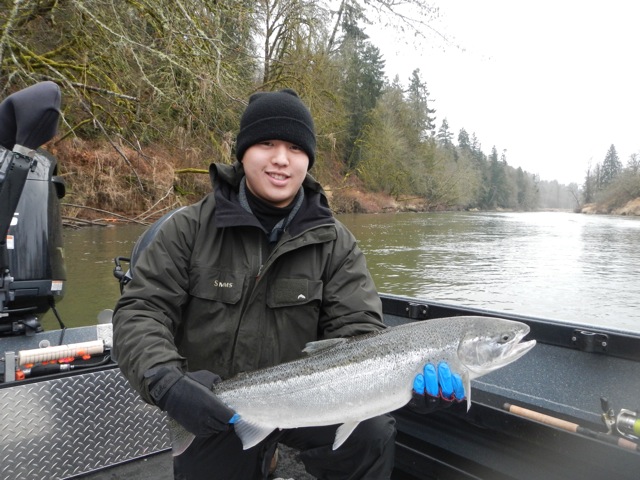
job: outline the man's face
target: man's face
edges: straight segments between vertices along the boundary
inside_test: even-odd
[[[242,160],[243,166],[246,176],[247,187],[256,196],[277,207],[284,207],[289,205],[295,197],[306,175],[309,163],[309,159],[307,153],[297,146],[289,142],[280,140],[268,140],[253,145],[246,150]]]

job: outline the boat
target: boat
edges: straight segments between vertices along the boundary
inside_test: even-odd
[[[542,319],[404,297],[382,295],[386,323],[390,325],[464,315],[492,316],[526,322],[538,344],[526,355],[510,365],[472,381],[471,410],[452,408],[422,416],[405,408],[394,412],[398,426],[395,479],[467,478],[472,479],[597,479],[602,478],[637,479],[640,468],[638,403],[640,390],[640,334],[600,329]],[[0,478],[22,479],[73,478],[102,470],[103,475],[90,478],[166,478],[146,475],[155,462],[170,466],[170,443],[165,414],[143,403],[130,387],[110,355],[111,324],[102,323],[92,326],[0,338],[0,347],[4,360],[4,381],[0,384],[1,424],[0,449]],[[105,348],[88,359],[77,358],[61,371],[7,381],[8,369],[17,369],[19,355],[30,358],[46,345],[66,345],[64,355],[74,355],[101,343]],[[134,471],[142,465],[140,476],[114,477],[120,471]]]
[[[51,135],[51,128],[41,126],[43,118],[53,122],[59,93],[50,81],[6,98],[0,105],[0,239],[1,280],[0,293],[0,479],[172,479],[170,438],[165,414],[143,402],[124,378],[112,353],[111,311],[100,312],[95,325],[75,328],[41,329],[39,317],[54,306],[64,292],[58,200],[64,196],[64,184],[56,175],[56,159],[37,148]],[[470,410],[456,405],[425,416],[404,408],[393,412],[398,426],[394,480],[451,479],[637,479],[640,475],[640,332],[606,328],[381,293],[385,322],[392,327],[406,323],[469,315],[498,317],[526,323],[537,345],[519,361],[472,381]],[[33,122],[43,134],[36,137],[20,134],[36,127],[25,127],[23,122]],[[113,273],[120,281],[124,276],[119,256]],[[277,474],[287,478],[288,471],[280,469]],[[25,221],[37,214],[39,221]],[[32,95],[45,100],[34,102]]]

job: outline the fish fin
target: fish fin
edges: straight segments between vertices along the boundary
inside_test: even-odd
[[[236,434],[241,440],[243,445],[243,450],[246,450],[256,445],[266,438],[269,434],[275,430],[275,428],[270,426],[266,426],[251,422],[241,417],[238,421],[233,424],[233,427]]]
[[[334,347],[348,340],[345,338],[334,338],[332,339],[328,339],[311,342],[307,343],[303,351],[305,353],[311,355],[325,350]]]
[[[462,375],[462,378],[464,386],[465,394],[467,402],[467,410],[468,412],[471,406],[471,390],[470,375],[468,371],[464,371]]]
[[[179,456],[190,446],[196,436],[188,431],[174,419],[168,416],[168,424],[170,435],[170,440],[172,448],[172,456]]]
[[[335,450],[341,446],[347,439],[360,422],[356,421],[354,422],[348,422],[343,424],[338,427],[334,441],[332,449]]]

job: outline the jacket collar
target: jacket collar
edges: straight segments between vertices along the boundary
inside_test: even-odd
[[[245,226],[253,226],[262,227],[254,215],[248,212],[242,207],[239,197],[240,184],[245,174],[241,162],[237,161],[232,164],[226,164],[212,163],[209,168],[209,173],[216,201],[216,225],[222,227]],[[325,224],[334,224],[335,220],[328,204],[328,200],[322,187],[308,172],[302,185],[305,190],[304,201],[299,213],[293,219],[288,229],[292,237],[312,227]]]

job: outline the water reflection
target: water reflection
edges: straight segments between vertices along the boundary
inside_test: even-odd
[[[64,229],[64,247],[67,276],[64,298],[58,303],[57,307],[62,320],[67,327],[97,324],[97,315],[104,309],[113,308],[119,296],[119,286],[113,275],[114,258],[118,256],[129,256],[135,242],[145,228],[136,224],[127,226],[87,227],[75,230],[68,228]],[[50,311],[42,318],[45,329],[57,328],[57,321]]]
[[[519,213],[460,213],[365,215],[341,217],[358,238],[380,291],[401,295],[422,296],[436,300],[592,324],[603,324],[640,331],[640,281],[637,277],[637,266],[640,260],[640,220],[631,218],[592,216],[553,212]]]

